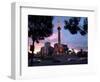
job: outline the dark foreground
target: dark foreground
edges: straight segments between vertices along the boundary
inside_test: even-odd
[[[28,59],[28,65],[29,67],[34,66],[42,66],[55,65],[68,65],[81,64],[88,64],[88,58],[86,57],[70,56],[71,55],[67,56],[60,56],[46,57],[33,57]]]

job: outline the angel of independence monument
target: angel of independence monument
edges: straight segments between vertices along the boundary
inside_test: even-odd
[[[57,28],[58,32],[58,43],[54,44],[54,52],[56,55],[60,55],[64,53],[64,48],[62,44],[61,43],[61,30],[60,19],[58,19],[58,24]]]

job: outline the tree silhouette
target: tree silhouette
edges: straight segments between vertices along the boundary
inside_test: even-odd
[[[81,26],[80,27],[79,23],[81,19],[81,17],[73,17],[69,18],[69,20],[65,20],[65,24],[64,28],[67,30],[69,30],[71,34],[77,34],[78,32],[82,35],[83,35],[87,34],[88,30],[88,23],[87,18],[84,18],[83,25]]]
[[[33,54],[34,52],[34,42],[40,43],[39,42],[39,40],[41,40],[45,38],[46,37],[50,37],[48,36],[52,35],[53,28],[53,24],[52,23],[53,17],[51,16],[46,16],[32,15],[28,15],[28,37],[31,37],[33,42],[33,45],[31,46],[32,48],[31,50]]]

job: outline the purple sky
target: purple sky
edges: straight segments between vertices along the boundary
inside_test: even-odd
[[[67,44],[70,49],[72,49],[72,48],[76,50],[83,49],[83,50],[87,50],[88,46],[87,45],[88,41],[87,40],[87,35],[82,36],[80,33],[79,33],[72,35],[69,31],[64,29],[64,22],[65,18],[67,21],[70,17],[65,16],[67,17],[64,16],[58,17],[59,16],[54,16],[53,21],[52,22],[54,26],[53,31],[53,33],[50,37],[46,38],[44,39],[46,40],[40,40],[40,43],[39,44],[35,43],[35,51],[34,52],[36,53],[41,50],[40,49],[43,45],[44,47],[44,43],[48,41],[51,43],[51,47],[52,46],[56,43],[58,42],[58,32],[57,34],[58,21],[59,19],[61,30],[61,43],[63,44]],[[81,27],[83,25],[83,21],[84,17],[81,17],[81,20],[79,24]],[[32,41],[30,37],[29,39],[29,45],[33,44],[32,43]]]

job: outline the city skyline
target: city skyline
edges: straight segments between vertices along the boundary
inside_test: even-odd
[[[60,20],[59,23],[60,21],[61,33],[61,44],[65,44],[68,45],[69,49],[75,49],[76,52],[81,49],[85,50],[86,52],[88,49],[87,43],[88,44],[87,38],[87,34],[83,36],[79,33],[75,34],[74,35],[69,32],[69,31],[64,29],[64,21],[69,19],[71,17],[65,16],[59,16],[61,17],[57,16],[53,16],[53,22],[52,20],[53,28],[53,34],[51,36],[47,37],[43,40],[39,40],[39,43],[37,43],[35,42],[34,46],[35,44],[35,48],[34,53],[36,53],[40,51],[41,47],[43,47],[45,42],[50,42],[52,47],[54,47],[54,44],[58,42],[58,33],[57,29],[58,25],[58,19]],[[83,24],[83,22],[84,18],[87,18],[85,17],[81,17],[81,19],[79,23],[80,26],[84,25]],[[28,37],[29,41],[28,39],[28,48],[31,44],[32,46],[32,39]]]

